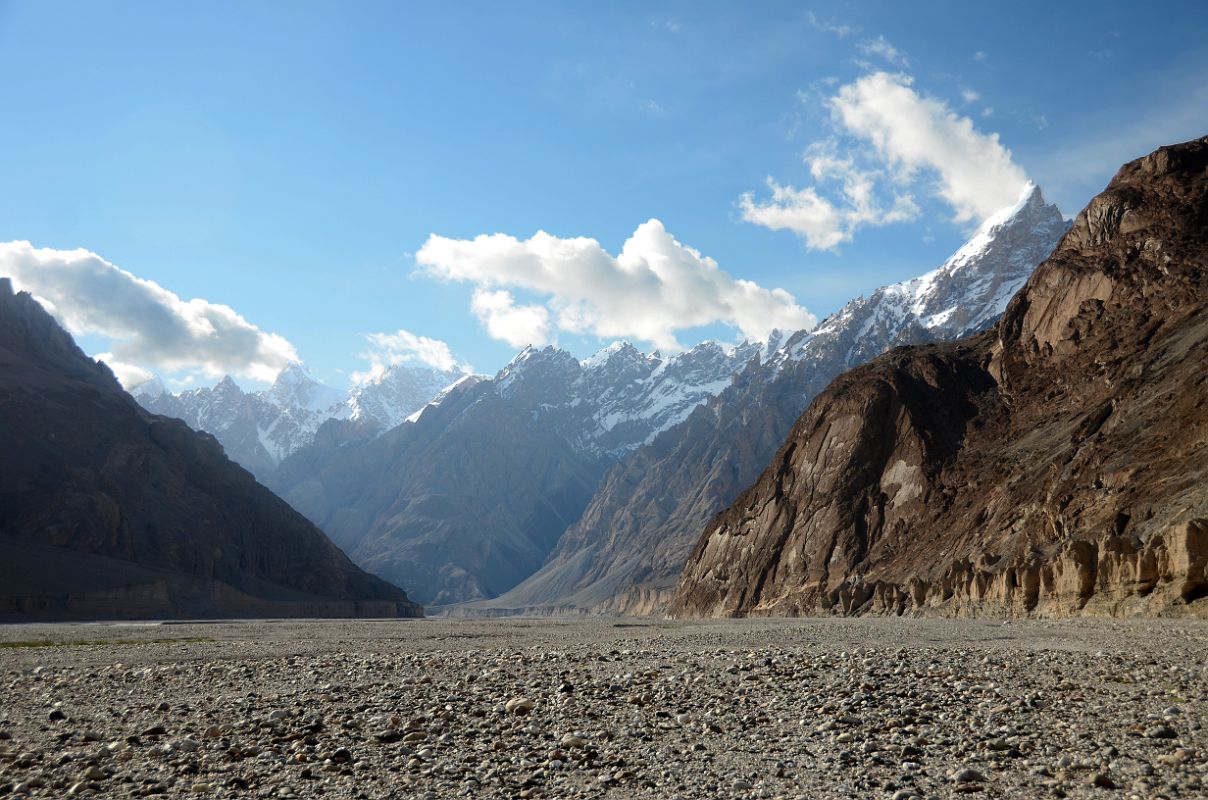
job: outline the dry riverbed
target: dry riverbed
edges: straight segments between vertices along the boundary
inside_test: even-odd
[[[182,625],[33,625],[0,627],[0,796],[367,798],[752,798],[1068,797],[1208,798],[1208,624],[1184,621],[757,620],[694,623],[602,620],[578,621],[492,621],[290,622]]]

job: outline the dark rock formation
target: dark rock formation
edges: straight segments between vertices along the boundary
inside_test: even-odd
[[[227,458],[213,437],[192,432],[183,422],[149,414],[121,389],[108,369],[86,357],[46,312],[27,294],[14,294],[7,278],[0,281],[0,616],[22,618],[163,618],[233,616],[419,616],[423,611],[394,586],[359,570],[316,528]]]
[[[923,612],[945,614],[1208,613],[1208,322],[1208,138],[1159,150],[1122,168],[1106,190],[1087,206],[1051,257],[1036,270],[994,329],[957,343],[901,348],[839,378],[811,404],[760,479],[709,525],[692,553],[669,610],[674,616],[706,615]]]

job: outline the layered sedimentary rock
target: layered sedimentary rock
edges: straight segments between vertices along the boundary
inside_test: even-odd
[[[689,560],[669,610],[674,615],[711,615],[903,612],[1022,615],[1208,613],[1208,267],[1208,138],[1158,150],[1122,168],[1105,191],[1087,206],[1050,258],[1039,267],[992,330],[956,343],[901,348],[839,378],[810,405],[760,479],[708,525]]]
[[[423,611],[398,588],[360,570],[315,527],[226,457],[215,439],[191,430],[182,422],[148,413],[121,389],[109,369],[85,356],[61,327],[27,294],[14,294],[7,278],[0,281],[0,616],[22,618],[164,618],[234,616],[419,616]]]

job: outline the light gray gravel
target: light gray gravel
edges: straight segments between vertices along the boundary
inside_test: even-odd
[[[748,620],[692,623],[593,619],[580,621],[487,621],[295,622],[176,625],[36,625],[0,627],[0,795],[385,798],[524,797],[790,798],[1033,797],[1208,798],[1208,625],[1189,621]]]

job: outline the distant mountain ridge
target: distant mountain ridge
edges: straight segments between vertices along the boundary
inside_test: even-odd
[[[324,534],[227,458],[212,437],[192,431],[182,422],[146,412],[123,390],[107,367],[85,356],[72,339],[28,293],[14,294],[10,279],[0,278],[0,521],[0,618],[105,619],[241,616],[421,616],[422,610],[401,590],[358,569]]]
[[[450,610],[454,613],[567,613],[596,612],[650,613],[665,604],[691,548],[708,520],[756,478],[808,402],[839,374],[898,345],[955,338],[990,325],[1069,226],[1055,206],[1046,203],[1039,188],[1029,184],[1016,204],[987,219],[972,238],[938,268],[916,279],[880,288],[867,298],[856,298],[808,332],[773,333],[771,344],[715,398],[610,469],[579,520],[565,531],[544,567],[505,595]]]
[[[303,365],[295,362],[284,367],[269,390],[245,393],[229,375],[213,387],[170,393],[156,377],[132,389],[132,395],[149,411],[183,420],[195,430],[208,432],[220,441],[230,457],[262,479],[275,469],[282,459],[312,442],[319,428],[329,420],[348,420],[368,435],[382,433],[399,424],[464,375],[460,372],[406,364],[390,366],[381,376],[343,393],[316,380]]]
[[[618,343],[581,362],[558,347],[526,348],[493,377],[463,381],[404,423],[379,437],[367,437],[340,421],[328,422],[317,432],[314,443],[295,452],[267,479],[270,486],[328,532],[358,563],[386,578],[405,582],[418,600],[449,602],[490,597],[507,590],[539,568],[562,532],[579,517],[606,467],[688,416],[692,410],[728,385],[732,375],[761,350],[755,343],[730,348],[710,341],[678,355],[643,354],[630,344]]]

